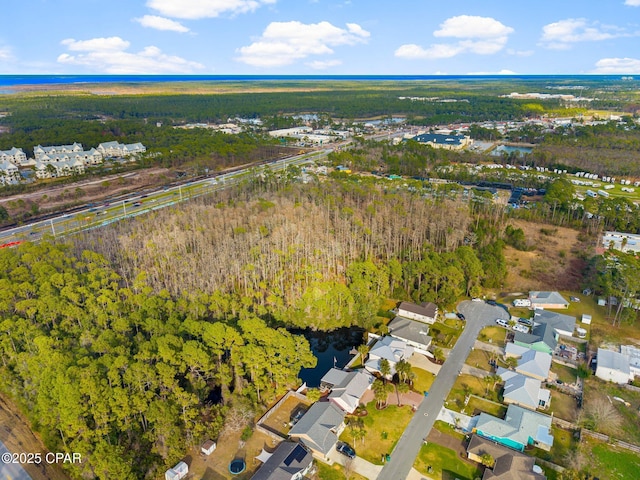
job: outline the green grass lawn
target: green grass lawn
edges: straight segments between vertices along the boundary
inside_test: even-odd
[[[577,418],[577,404],[575,399],[571,396],[555,390],[551,390],[551,404],[549,408],[542,413],[549,414],[553,413],[557,417],[570,422],[575,422]]]
[[[507,407],[503,405],[498,405],[495,403],[483,400],[476,397],[471,397],[467,406],[465,409],[465,412],[470,415],[474,415],[478,411],[484,412],[492,415],[498,417],[503,418],[506,412]]]
[[[412,367],[412,371],[416,376],[413,383],[413,389],[418,392],[421,393],[425,391],[429,391],[435,379],[435,375],[430,372],[424,370],[416,367]]]
[[[320,461],[316,461],[315,463],[317,467],[317,478],[324,480],[366,480],[366,478],[356,473],[351,473],[348,479],[345,475],[343,467],[336,463],[332,467]]]
[[[573,432],[561,429],[552,425],[551,432],[554,438],[553,446],[549,452],[538,448],[534,448],[526,451],[533,456],[564,466],[566,462],[566,457],[570,450],[576,448],[577,443],[573,436]]]
[[[461,329],[457,329],[453,327],[440,322],[435,322],[430,328],[430,335],[432,336],[434,345],[446,348],[452,348],[455,344],[462,331]]]
[[[505,346],[505,337],[507,332],[504,328],[496,326],[489,326],[482,329],[478,337],[478,340],[488,343],[491,343],[503,347]]]
[[[473,480],[482,476],[482,470],[474,464],[468,463],[462,460],[457,456],[456,452],[448,448],[432,443],[430,443],[421,447],[419,454],[414,464],[414,468],[430,478],[448,480],[457,478],[461,480]]]
[[[625,479],[634,480],[639,477],[640,465],[640,456],[630,451],[619,449],[607,444],[590,440],[583,444],[587,449],[588,457],[590,460],[591,473],[603,480],[627,480]]]
[[[445,403],[448,408],[453,410],[460,411],[464,408],[466,413],[470,412],[469,408],[464,407],[465,395],[466,397],[465,387],[468,392],[483,397],[485,397],[487,390],[487,385],[479,378],[469,375],[459,375],[450,392]],[[493,385],[489,385],[489,395],[492,395],[492,389]]]
[[[563,365],[556,363],[552,363],[551,368],[552,372],[558,375],[558,379],[565,383],[570,384],[575,383],[577,378],[577,370],[573,368]]]
[[[382,455],[390,454],[394,447],[413,415],[411,408],[407,406],[399,407],[394,405],[390,405],[383,410],[377,410],[375,406],[375,401],[371,401],[367,406],[368,415],[361,418],[364,424],[364,428],[366,432],[364,439],[364,444],[361,439],[355,443],[348,425],[339,438],[355,448],[357,455],[375,464],[382,465]]]
[[[602,381],[593,376],[586,379],[584,383],[584,393],[585,403],[599,396],[618,397],[623,399],[631,404],[630,408],[618,401],[613,401],[612,404],[621,418],[620,428],[608,428],[606,421],[599,430],[606,434],[614,436],[617,439],[638,445],[640,445],[640,428],[637,427],[640,423],[640,392],[636,392],[628,390],[611,383]]]
[[[465,362],[468,365],[473,367],[482,369],[488,372],[492,372],[492,368],[489,362],[492,358],[495,359],[496,355],[486,351],[478,349],[473,349],[470,353]]]

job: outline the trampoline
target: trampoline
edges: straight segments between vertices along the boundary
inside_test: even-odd
[[[238,475],[245,471],[246,466],[245,461],[242,459],[233,459],[235,460],[231,461],[228,467],[229,472],[233,475]]]

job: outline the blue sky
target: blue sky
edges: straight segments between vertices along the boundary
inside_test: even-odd
[[[497,74],[587,74],[591,73],[640,74],[640,0],[541,0],[533,1],[479,0],[431,1],[325,0],[4,0],[2,8],[3,27],[0,31],[0,74],[301,74],[370,75]]]

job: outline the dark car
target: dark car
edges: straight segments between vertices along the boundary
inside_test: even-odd
[[[336,450],[340,453],[352,459],[355,458],[356,454],[355,455],[355,450],[347,444],[343,442],[339,442],[337,445]]]
[[[134,208],[135,207],[137,207],[141,206],[141,202],[137,202],[133,203]]]
[[[494,300],[486,300],[486,304],[493,306],[497,306],[497,302]]]
[[[457,313],[456,316],[461,320],[465,320],[465,316],[461,313]]]

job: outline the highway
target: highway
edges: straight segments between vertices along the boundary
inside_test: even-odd
[[[488,305],[483,302],[464,301],[458,307],[460,312],[464,314],[467,320],[465,329],[447,358],[432,385],[428,397],[423,400],[392,452],[390,461],[386,463],[377,480],[395,480],[407,478],[424,441],[429,434],[449,392],[453,386],[481,330],[486,326],[495,324],[495,318],[509,319],[508,315],[502,308]]]
[[[64,214],[51,218],[0,231],[0,244],[22,241],[37,241],[49,236],[58,238],[89,229],[105,226],[117,221],[167,207],[238,184],[245,179],[252,171],[269,169],[276,172],[292,166],[297,166],[312,162],[325,157],[334,150],[329,148],[319,151],[278,160],[256,167],[250,167],[230,173],[210,177],[168,188],[132,195],[120,200],[107,200],[71,214]]]

